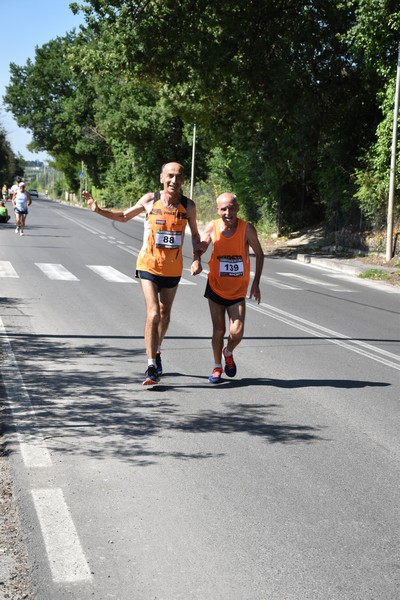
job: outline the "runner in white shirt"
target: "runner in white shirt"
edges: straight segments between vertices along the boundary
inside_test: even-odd
[[[29,192],[25,191],[25,186],[24,182],[20,182],[18,187],[18,191],[13,195],[12,201],[15,213],[16,221],[16,226],[15,233],[19,233],[21,237],[24,234],[24,230],[26,221],[26,217],[28,213],[28,206],[30,206],[31,200]]]

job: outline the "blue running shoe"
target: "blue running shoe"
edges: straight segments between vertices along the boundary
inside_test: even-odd
[[[220,383],[222,374],[223,371],[221,367],[215,367],[212,374],[209,377],[209,382],[215,384]]]
[[[154,385],[158,383],[159,381],[159,376],[158,376],[156,367],[153,365],[149,365],[149,366],[145,373],[145,378],[143,382],[143,385]]]

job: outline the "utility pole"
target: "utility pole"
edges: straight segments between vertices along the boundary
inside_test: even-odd
[[[194,193],[194,177],[195,157],[196,136],[196,124],[194,124],[193,129],[192,155],[191,174],[190,196],[191,199],[193,199]]]
[[[388,201],[387,224],[386,257],[386,261],[389,262],[393,256],[393,218],[394,204],[395,182],[396,161],[397,139],[397,127],[399,104],[400,76],[400,44],[399,42],[398,53],[397,70],[395,96],[392,143],[391,156],[390,173],[389,196]]]
[[[80,187],[79,198],[79,202],[82,198],[82,193],[83,189],[82,187],[84,183],[84,178],[85,174],[84,169],[84,163],[82,159],[81,164],[81,170],[78,174],[80,182]]]

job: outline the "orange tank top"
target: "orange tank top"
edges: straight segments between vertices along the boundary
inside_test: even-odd
[[[183,267],[182,254],[182,247],[187,221],[187,198],[182,196],[179,206],[175,209],[171,210],[164,207],[160,199],[160,193],[156,191],[152,209],[150,213],[146,214],[146,219],[144,225],[144,237],[142,247],[138,256],[136,268],[139,270],[147,271],[156,275],[170,277],[176,277],[181,276]]]
[[[231,237],[227,238],[223,236],[220,227],[222,220],[218,219],[213,221],[213,251],[209,263],[209,270],[208,281],[210,286],[213,291],[224,299],[233,300],[240,298],[246,297],[250,278],[250,261],[248,247],[246,247],[245,239],[247,222],[241,219],[238,219],[237,229]]]

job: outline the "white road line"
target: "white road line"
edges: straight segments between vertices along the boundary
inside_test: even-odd
[[[268,285],[271,285],[280,289],[301,290],[302,290],[302,288],[283,283],[273,278],[262,275],[261,278],[261,282],[262,282]],[[250,271],[250,277],[253,278],[255,274],[254,271]]]
[[[48,278],[52,280],[75,281],[79,281],[79,279],[69,271],[61,264],[43,263],[34,263]]]
[[[84,224],[80,221],[71,217],[67,216],[63,213],[59,211],[58,214],[64,218],[69,220],[88,231],[95,235],[99,235],[100,238],[104,240],[116,245],[119,249],[124,250],[136,256],[139,254],[140,249],[130,246],[125,247],[125,242],[118,240],[114,237],[107,234],[103,231],[93,226],[88,226]],[[143,218],[139,216],[134,218],[143,221]]]
[[[296,286],[292,286],[281,282],[272,278],[262,276],[261,279],[264,282],[268,285],[271,285],[279,289],[288,289],[298,291],[298,290],[302,290],[302,288]]]
[[[12,265],[11,262],[7,261],[0,261],[0,277],[17,278],[19,277]]]
[[[105,232],[102,231],[92,226],[88,226],[77,220],[71,217],[64,214],[63,212],[59,211],[55,211],[56,213],[57,214],[63,218],[64,218],[73,222],[79,226],[92,233],[97,235],[101,234],[106,235]]]
[[[32,497],[39,521],[54,582],[67,582],[90,581],[92,576],[70,514],[61,490],[57,489],[39,489],[31,490]],[[2,369],[2,376],[19,441],[22,459],[26,468],[38,468],[51,467],[52,463],[49,451],[43,438],[38,432],[39,428],[36,420],[36,416],[26,389],[2,320],[0,316],[0,348],[3,354]]]
[[[343,347],[353,352],[357,353],[394,369],[400,371],[400,356],[387,351],[359,340],[353,339],[346,335],[324,327],[302,318],[267,304],[262,303],[259,305],[248,302],[247,307],[260,313],[280,321],[309,334],[315,337],[327,339],[326,341]]]
[[[383,281],[377,281],[365,279],[344,274],[332,274],[330,273],[326,275],[331,278],[338,279],[359,285],[377,289],[377,284],[379,287],[379,291],[382,291],[386,293],[396,294],[400,294],[400,287],[392,286],[391,284],[387,284]]]
[[[37,515],[39,520],[54,582],[74,582],[91,580],[92,576],[76,530],[61,489],[57,488],[52,489],[33,489],[31,492]]]
[[[297,279],[305,283],[309,283],[310,284],[329,288],[334,291],[341,292],[345,292],[352,293],[355,291],[346,288],[342,288],[337,284],[326,282],[322,280],[304,276],[289,272],[278,272],[277,274],[285,277],[289,277]]]
[[[322,281],[322,280],[309,277],[289,272],[277,272],[277,275],[280,275],[286,277],[298,279],[304,282],[327,287],[330,286],[336,286],[336,284],[330,284],[332,283]]]
[[[92,265],[87,265],[87,267],[96,273],[100,276],[107,281],[111,282],[122,283],[138,283],[137,280],[130,277],[110,266]]]
[[[139,252],[140,251],[131,246],[127,246],[125,247],[119,246],[119,249],[123,250],[135,256],[138,256]]]
[[[19,369],[1,317],[0,318],[0,346],[3,350],[2,374],[3,380],[17,433],[21,454],[24,464],[28,468],[43,467],[47,467],[52,465],[51,457],[45,442],[39,431],[34,410],[31,404],[29,395],[27,391]]]

